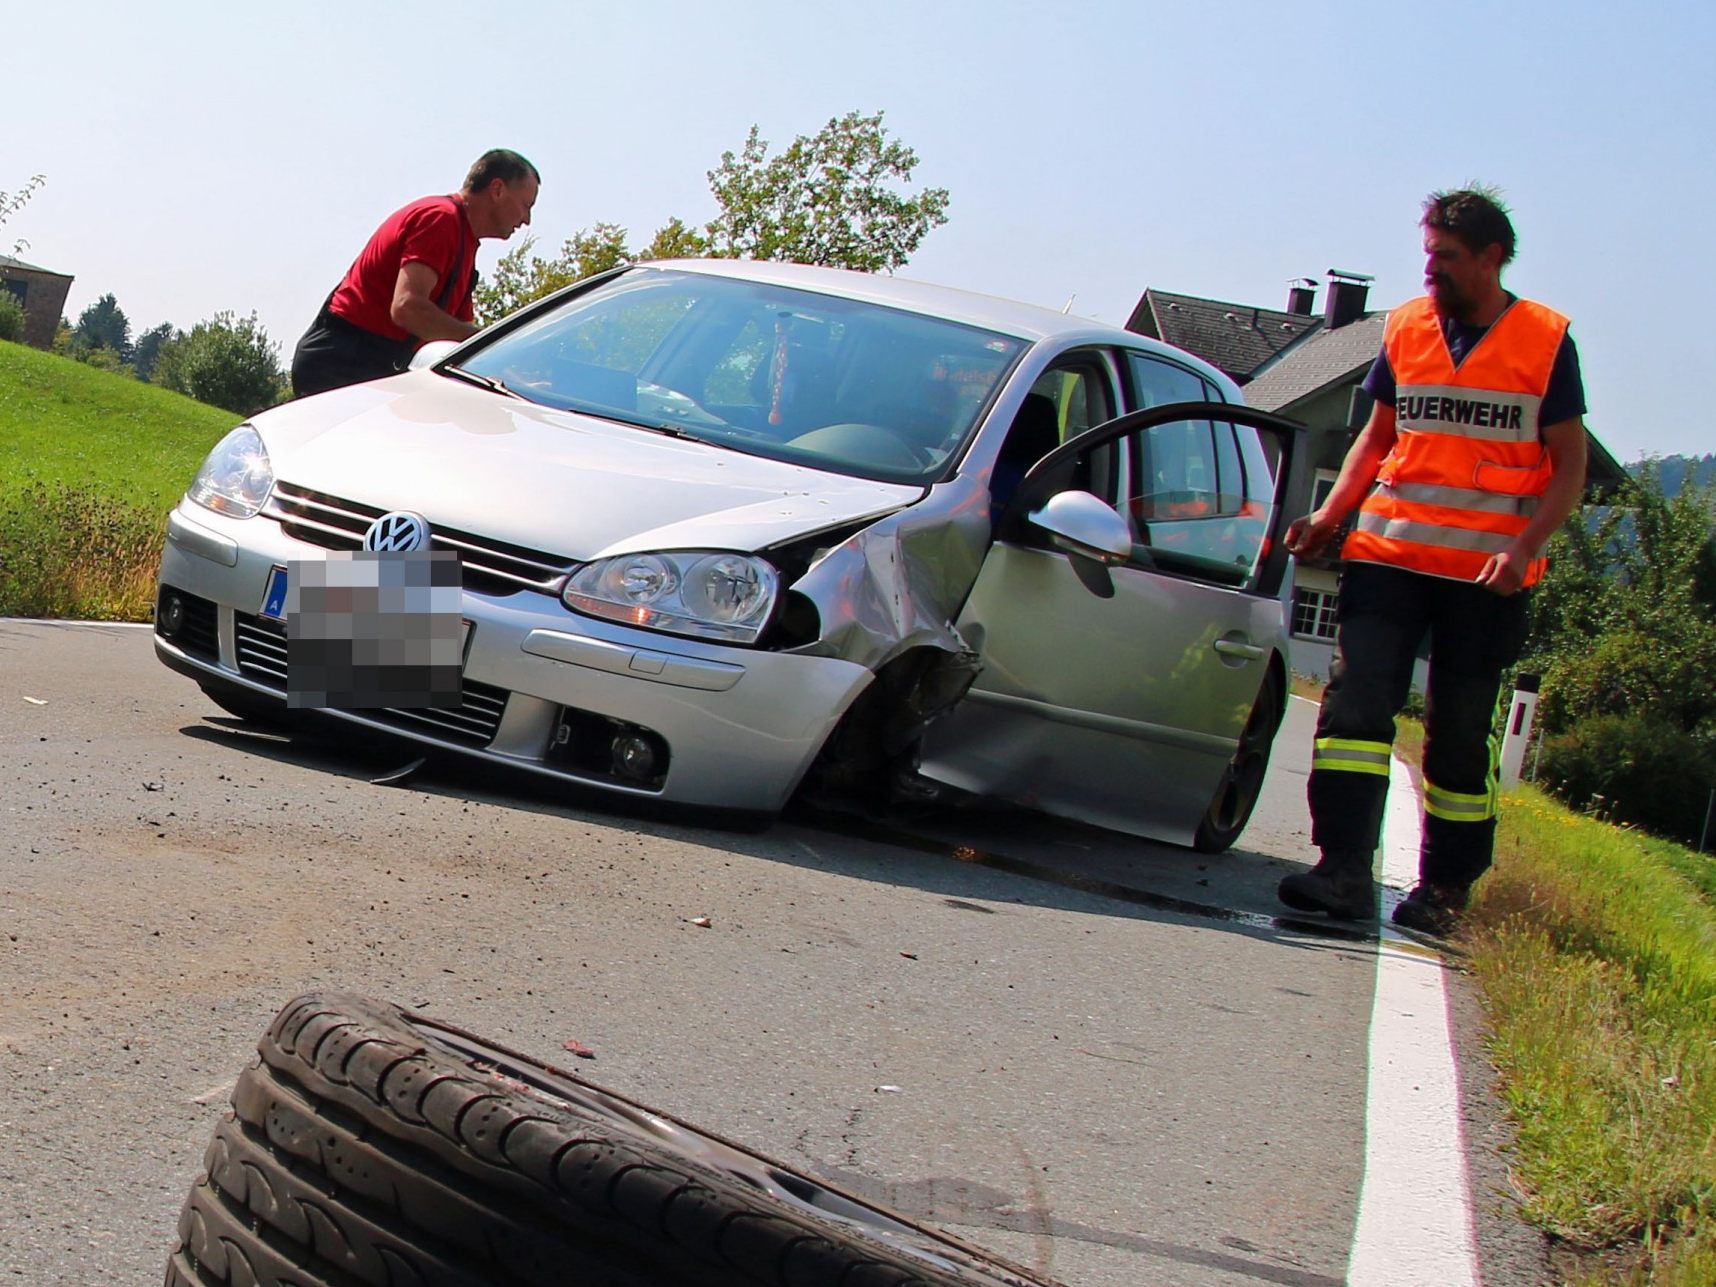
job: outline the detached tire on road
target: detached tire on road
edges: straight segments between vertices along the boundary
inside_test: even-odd
[[[259,1058],[240,1078],[182,1213],[166,1287],[314,1287],[557,1284],[652,1287],[773,1284],[779,1287],[1033,1287],[1039,1280],[980,1251],[641,1105],[441,1022],[366,997],[311,993],[286,1005],[259,1044]]]

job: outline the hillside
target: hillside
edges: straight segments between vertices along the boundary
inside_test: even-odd
[[[1636,462],[1627,466],[1628,473],[1637,477],[1647,462],[1654,466],[1664,495],[1672,498],[1684,487],[1701,487],[1716,484],[1716,455],[1707,454],[1700,456],[1672,455]]]
[[[21,345],[0,341],[0,499],[37,482],[88,487],[126,505],[163,513],[183,491],[208,449],[239,420],[233,414],[159,388]]]

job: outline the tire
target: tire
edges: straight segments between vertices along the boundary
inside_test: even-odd
[[[286,1005],[259,1044],[259,1058],[240,1078],[183,1210],[166,1274],[167,1287],[356,1287],[488,1287],[500,1284],[597,1284],[609,1287],[760,1284],[856,1287],[1028,1287],[1039,1282],[1025,1271],[685,1124],[455,1028],[384,1003],[344,994],[308,994]]]
[[[1276,669],[1271,664],[1243,730],[1234,756],[1225,770],[1206,813],[1194,835],[1193,849],[1206,853],[1221,853],[1236,843],[1248,823],[1260,795],[1282,709],[1282,685]]]

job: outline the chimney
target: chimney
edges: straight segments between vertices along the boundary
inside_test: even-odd
[[[1365,312],[1369,287],[1374,277],[1332,268],[1328,270],[1329,284],[1325,307],[1325,330],[1336,329],[1358,319]]]
[[[1291,280],[1288,294],[1287,313],[1306,317],[1313,313],[1316,289],[1316,280],[1309,278],[1300,278]]]

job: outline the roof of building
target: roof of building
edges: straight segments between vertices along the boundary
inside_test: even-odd
[[[19,270],[56,277],[64,277],[70,280],[72,276],[30,264],[9,255],[0,255],[0,272],[8,269]]]
[[[1380,350],[1387,311],[1366,313],[1356,320],[1333,330],[1321,329],[1304,337],[1300,342],[1271,358],[1244,388],[1247,405],[1278,412],[1334,383],[1363,378]]]
[[[1242,384],[1260,367],[1298,339],[1322,326],[1322,316],[1291,313],[1147,288],[1127,323],[1125,329],[1153,338],[1157,338],[1205,359]]]

